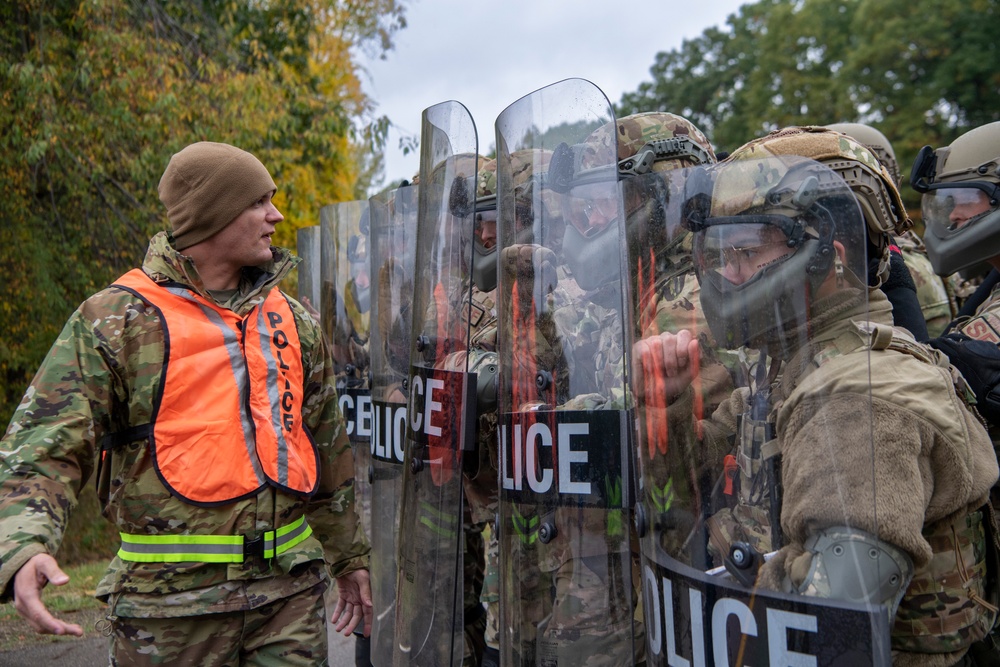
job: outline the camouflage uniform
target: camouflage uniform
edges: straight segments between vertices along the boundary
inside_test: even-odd
[[[747,144],[729,158],[731,171],[717,170],[710,217],[700,220],[705,234],[696,238],[696,267],[713,260],[698,251],[719,225],[734,230],[732,215],[745,215],[746,225],[770,225],[763,218],[774,215],[807,235],[829,229],[827,240],[787,252],[731,279],[720,269],[734,270],[735,259],[719,257],[719,268],[701,268],[699,275],[710,323],[735,346],[753,346],[770,355],[769,369],[762,358],[755,388],[742,387],[694,430],[715,473],[723,472],[727,456],[734,456],[739,469],[732,506],[715,514],[710,521],[713,552],[724,555],[734,539],[748,541],[760,551],[779,550],[761,569],[755,584],[775,590],[819,597],[850,598],[850,594],[813,574],[820,557],[808,543],[836,526],[867,533],[879,545],[868,549],[908,557],[914,576],[904,592],[899,578],[878,599],[889,607],[901,597],[891,629],[894,664],[951,665],[990,630],[996,615],[995,581],[986,573],[997,553],[989,547],[996,530],[987,494],[998,476],[996,461],[967,384],[943,355],[917,343],[905,330],[892,327],[892,308],[884,293],[866,286],[863,248],[850,220],[861,202],[869,233],[891,221],[868,218],[885,200],[862,199],[872,191],[837,177],[845,167],[871,169],[875,160],[848,143],[830,173],[816,162],[798,162],[801,155],[828,159],[834,146],[817,128],[788,128]],[[760,424],[749,405],[766,396],[766,422],[774,431],[747,447]],[[764,469],[766,459],[777,462],[782,496],[774,498]],[[783,301],[801,303],[799,314],[761,312],[760,305]],[[729,298],[743,300],[735,310],[716,309],[712,301],[724,288]],[[835,261],[801,268],[834,246],[834,238],[842,245]],[[823,193],[802,204],[795,200],[807,187]],[[770,518],[779,510],[780,536]],[[890,197],[895,187],[883,176]]]
[[[790,572],[794,586],[805,573],[796,562],[805,557],[802,543],[812,529],[808,522],[838,522],[840,512],[855,526],[907,551],[917,569],[897,612],[892,633],[894,665],[952,665],[991,628],[995,613],[988,606],[995,593],[986,588],[987,497],[997,476],[996,459],[961,378],[942,355],[918,344],[904,330],[892,329],[891,309],[882,292],[872,289],[866,323],[862,295],[839,292],[816,305],[809,346],[799,350],[783,364],[782,378],[773,386],[774,409],[769,419],[776,424],[782,478],[781,527],[787,543],[763,566],[757,583],[781,591]],[[772,550],[766,508],[741,502],[733,509],[717,513],[712,519],[713,550],[724,553],[734,538],[749,541],[761,551]],[[709,466],[721,471],[736,429],[736,416],[747,412],[747,389],[740,389],[702,425]],[[876,494],[875,523],[870,505],[854,498],[871,498],[871,489],[840,496],[842,504],[824,519],[822,509],[849,478],[871,477],[871,441],[875,441],[875,478],[887,486]],[[818,461],[812,444],[830,424],[837,424],[837,467]],[[868,434],[869,424],[855,416],[866,411],[870,399],[876,404],[872,435]],[[870,364],[852,362],[851,355],[870,355]],[[819,390],[823,407],[811,403],[810,393]],[[833,395],[825,394],[832,385],[839,388]]]
[[[593,656],[586,664],[592,666],[621,664],[628,646],[633,641],[634,663],[642,662],[644,642],[640,619],[635,618],[637,589],[622,583],[638,581],[637,548],[627,510],[556,507],[553,523],[558,527],[555,539],[537,546],[541,571],[552,580],[553,594],[549,616],[539,628],[539,655],[558,655],[560,645],[571,644],[574,652]],[[592,389],[561,401],[557,409],[586,411],[601,410],[622,410],[626,408],[621,290],[617,283],[589,293],[585,300],[556,310],[553,317],[561,341],[568,349],[565,359],[572,386]],[[631,564],[633,572],[615,571],[608,565]],[[619,488],[608,495],[620,497],[623,490]]]
[[[129,562],[115,557],[95,593],[108,603],[112,632],[138,642],[144,618],[163,619],[200,617],[198,623],[210,628],[214,614],[253,611],[308,591],[322,592],[329,572],[336,577],[367,566],[367,543],[354,510],[353,462],[337,405],[332,364],[317,322],[295,301],[289,298],[300,338],[306,380],[303,419],[318,446],[321,475],[318,492],[306,501],[267,486],[252,497],[209,509],[184,503],[168,493],[154,468],[148,436],[136,438],[105,453],[97,482],[104,515],[126,534],[257,535],[284,526],[304,514],[313,535],[268,562],[253,557],[239,564]],[[0,492],[0,579],[9,597],[13,575],[32,555],[57,552],[71,511],[84,484],[93,473],[103,437],[149,422],[163,371],[164,335],[157,313],[127,291],[108,287],[85,301],[66,324],[20,404],[3,439]],[[142,269],[156,281],[176,281],[211,299],[191,260],[173,249],[165,232],[152,238]],[[298,260],[282,249],[274,249],[273,264],[245,270],[238,290],[221,305],[245,314],[294,267]],[[154,645],[145,660],[172,663],[184,640]],[[234,641],[237,637],[217,635],[221,641]]]
[[[465,458],[465,492],[473,526],[481,535],[488,528],[489,534],[484,536],[483,570],[478,578],[482,590],[477,601],[466,600],[467,610],[473,604],[484,604],[486,609],[485,644],[491,648],[498,649],[499,597],[497,574],[497,558],[495,517],[498,509],[498,482],[497,415],[495,409],[478,413],[476,453]],[[492,292],[486,294],[473,285],[472,294],[472,322],[470,326],[469,372],[480,372],[480,368],[496,363],[497,315]]]

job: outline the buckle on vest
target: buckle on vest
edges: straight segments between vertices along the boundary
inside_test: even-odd
[[[244,535],[243,554],[244,562],[249,561],[253,556],[264,560],[264,535],[262,534],[255,538],[249,539]]]

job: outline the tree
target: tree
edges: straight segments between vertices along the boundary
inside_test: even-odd
[[[403,0],[292,0],[171,3],[164,0],[17,0],[0,5],[0,192],[6,207],[0,227],[0,267],[6,276],[0,285],[0,315],[5,320],[0,345],[0,411],[5,423],[63,322],[80,301],[141,261],[149,236],[168,226],[156,186],[169,156],[196,140],[228,141],[254,152],[269,166],[280,188],[276,200],[286,217],[275,242],[294,248],[296,228],[314,224],[321,205],[352,198],[378,176],[378,162],[365,155],[384,141],[387,120],[374,117],[374,105],[362,93],[351,48],[390,49],[392,33],[404,26]]]
[[[995,67],[999,50],[993,33],[1000,24],[1000,0],[760,0],[746,5],[727,19],[728,29],[708,28],[697,38],[684,41],[678,50],[658,53],[650,72],[653,80],[624,95],[615,110],[620,114],[659,109],[683,114],[708,134],[720,150],[730,150],[777,127],[799,124],[823,124],[852,121],[867,123],[881,129],[892,142],[904,175],[921,145],[945,145],[970,128],[1000,119],[1000,70]],[[910,207],[915,208],[916,194],[904,188]]]

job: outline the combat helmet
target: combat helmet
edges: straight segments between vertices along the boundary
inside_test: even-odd
[[[791,155],[809,158],[826,165],[846,181],[862,211],[871,244],[870,258],[878,258],[878,267],[874,278],[869,281],[871,287],[879,287],[889,277],[891,234],[901,235],[911,228],[912,222],[907,215],[898,190],[888,170],[873,152],[853,137],[824,127],[814,126],[795,126],[773,131],[764,137],[749,142],[735,151],[727,160],[768,155]]]
[[[919,152],[912,169],[910,179],[911,186],[922,194],[921,209],[926,230],[924,240],[932,266],[938,275],[949,275],[980,262],[1000,256],[1000,120],[974,129],[960,136],[948,147],[935,149],[927,145]]]
[[[825,127],[847,135],[861,143],[876,155],[879,160],[887,169],[898,190],[900,185],[901,173],[893,148],[887,137],[879,130],[869,125],[860,123],[838,123],[829,125]]]
[[[690,198],[686,201],[682,220],[694,234],[694,268],[701,288],[701,304],[714,338],[726,347],[765,347],[772,356],[781,356],[801,346],[806,330],[801,326],[813,313],[813,306],[836,267],[837,282],[847,281],[856,291],[864,291],[866,226],[854,192],[836,169],[786,150],[789,144],[783,135],[773,134],[740,147],[703,177],[703,184],[689,184]],[[835,240],[846,248],[844,262],[838,257]]]
[[[608,200],[617,199],[618,181],[624,181],[622,197],[629,244],[644,243],[663,252],[672,244],[683,241],[684,235],[667,232],[668,207],[671,201],[679,202],[681,198],[675,195],[684,188],[668,175],[638,179],[636,177],[716,163],[715,151],[705,134],[687,119],[675,114],[657,111],[633,114],[605,124],[591,133],[583,143],[573,149],[574,167],[572,181],[580,183],[603,179],[599,187],[607,189]],[[579,285],[585,289],[593,289],[613,278],[611,272],[617,271],[618,258],[609,255],[616,252],[616,244],[605,242],[605,235],[616,233],[612,224],[596,229],[586,211],[570,211],[563,245],[566,261]],[[565,168],[555,164],[549,172],[566,172]],[[614,165],[614,173],[602,174],[608,165]]]

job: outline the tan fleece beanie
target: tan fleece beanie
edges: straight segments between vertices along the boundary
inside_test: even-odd
[[[173,155],[160,181],[158,189],[160,200],[165,204],[173,232],[174,248],[182,250],[207,239],[223,229],[248,207],[263,196],[277,189],[265,166],[251,153],[227,144],[211,142],[199,142],[190,145]]]

